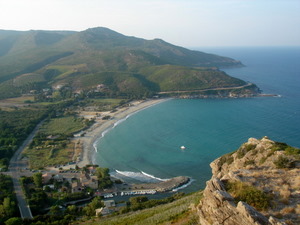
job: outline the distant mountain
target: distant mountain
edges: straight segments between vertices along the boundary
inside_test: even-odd
[[[54,87],[68,85],[74,91],[87,90],[98,85],[105,85],[106,89],[112,92],[125,94],[134,93],[140,95],[145,93],[163,91],[201,89],[215,87],[227,87],[245,85],[243,81],[230,77],[217,69],[217,67],[242,66],[241,62],[229,58],[192,50],[176,46],[159,39],[149,40],[126,36],[106,28],[99,27],[85,30],[81,32],[69,31],[43,31],[39,30],[23,31],[12,31],[0,30],[0,96],[15,96],[25,91],[24,86],[28,89],[41,84]],[[13,87],[19,87],[18,91]]]

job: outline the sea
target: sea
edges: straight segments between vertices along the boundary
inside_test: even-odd
[[[129,182],[157,182],[177,176],[187,176],[191,178],[191,182],[187,185],[183,186],[181,191],[188,193],[203,189],[207,180],[211,178],[211,169],[209,165],[213,160],[225,154],[236,150],[251,137],[259,139],[266,136],[273,140],[286,143],[295,147],[300,147],[300,47],[227,47],[209,48],[195,48],[193,49],[229,57],[240,60],[245,66],[238,68],[231,68],[221,69],[230,75],[254,83],[266,94],[275,94],[277,97],[264,97],[228,99],[172,99],[143,110],[128,117],[96,141],[95,145],[96,149],[93,161],[101,166],[110,168],[111,175]],[[185,149],[180,148],[185,145]]]

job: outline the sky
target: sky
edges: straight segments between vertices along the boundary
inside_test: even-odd
[[[300,46],[300,0],[0,0],[0,29],[9,30],[68,30],[81,31],[95,27],[106,27],[128,36],[133,36],[148,39],[160,38],[173,44],[187,47],[210,46]]]

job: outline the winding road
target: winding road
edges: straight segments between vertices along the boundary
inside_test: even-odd
[[[21,176],[32,176],[32,173],[28,170],[26,170],[27,164],[27,162],[21,158],[21,154],[24,150],[26,146],[30,143],[37,132],[45,120],[42,120],[36,127],[23,143],[18,149],[15,153],[13,157],[11,158],[7,174],[11,176],[12,178],[16,196],[18,201],[18,205],[20,212],[22,218],[33,218],[30,208],[26,201],[26,198],[19,180]]]
[[[253,85],[253,83],[248,83],[246,84],[241,86],[231,87],[225,87],[215,88],[211,88],[196,90],[179,91],[172,91],[158,92],[158,94],[165,94],[180,93],[184,93],[197,92],[201,92],[213,90],[229,90],[240,89]]]

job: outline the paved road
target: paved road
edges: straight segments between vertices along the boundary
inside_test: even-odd
[[[158,92],[158,94],[164,94],[179,93],[183,93],[198,92],[202,92],[212,90],[226,90],[239,89],[247,87],[253,85],[252,83],[247,83],[249,84],[241,85],[243,86],[232,87],[210,88],[198,90],[194,90],[182,91],[172,91]]]
[[[25,195],[23,191],[19,180],[21,176],[30,176],[33,174],[27,170],[26,169],[27,165],[26,161],[21,159],[21,154],[25,147],[30,143],[40,127],[44,121],[43,119],[36,127],[33,131],[27,138],[15,153],[13,157],[11,158],[10,163],[7,174],[9,174],[12,178],[17,199],[18,201],[18,205],[20,212],[22,218],[33,218],[30,208],[27,203],[26,200]]]

